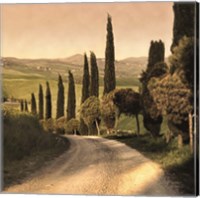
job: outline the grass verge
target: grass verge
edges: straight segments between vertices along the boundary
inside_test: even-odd
[[[178,188],[180,193],[184,195],[194,195],[194,184],[195,186],[194,179],[194,156],[190,155],[189,146],[185,145],[182,149],[177,149],[176,139],[172,140],[169,144],[166,143],[164,137],[160,137],[156,139],[152,138],[149,134],[143,134],[138,137],[135,135],[116,135],[104,136],[107,138],[116,140],[126,144],[128,146],[137,150],[143,154],[143,155],[160,164],[164,170],[167,177],[174,181]]]
[[[4,109],[3,112],[3,185],[4,189],[14,184],[18,184],[29,176],[37,170],[42,167],[51,160],[58,156],[65,151],[66,151],[69,146],[69,142],[66,138],[50,133],[44,131],[37,118],[37,117],[27,113],[21,113],[17,111],[8,109]]]

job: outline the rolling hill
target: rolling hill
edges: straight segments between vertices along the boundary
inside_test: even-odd
[[[32,76],[38,77],[45,78],[57,79],[57,74],[59,73],[67,77],[67,71],[70,70],[73,72],[75,79],[76,83],[81,84],[82,80],[82,71],[84,59],[83,55],[79,54],[74,55],[66,58],[60,59],[20,59],[16,58],[8,57],[3,58],[4,68],[3,74],[7,77],[11,75],[10,71],[20,72],[22,76],[22,74],[28,74]],[[138,84],[138,78],[142,70],[146,68],[147,58],[145,57],[141,57],[137,58],[132,57],[121,60],[115,62],[116,73],[117,83],[120,85],[134,85]],[[100,84],[102,84],[103,75],[104,75],[105,60],[102,58],[98,58],[97,61],[100,77]]]

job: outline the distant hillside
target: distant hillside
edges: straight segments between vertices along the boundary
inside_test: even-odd
[[[81,54],[75,54],[75,55],[65,58],[61,59],[57,59],[59,60],[66,63],[77,65],[82,65],[84,60],[84,56]]]
[[[57,79],[57,74],[59,73],[67,77],[67,71],[70,70],[74,73],[75,79],[77,83],[82,83],[82,72],[84,60],[84,56],[81,54],[76,54],[67,58],[59,59],[20,59],[9,57],[3,58],[4,66],[5,69],[11,69],[19,72],[28,74],[44,76],[48,79],[49,78]],[[115,62],[116,72],[117,81],[122,85],[131,84],[138,84],[138,78],[141,72],[145,69],[147,62],[147,57],[140,57],[136,58],[134,57],[130,57],[125,59],[121,60]],[[98,58],[97,60],[98,68],[99,66],[100,82],[102,83],[104,73],[105,61],[103,58]]]

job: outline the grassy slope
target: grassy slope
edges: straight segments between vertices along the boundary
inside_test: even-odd
[[[15,184],[19,182],[28,176],[36,170],[42,167],[45,163],[64,152],[69,146],[69,143],[66,138],[62,138],[57,135],[45,132],[42,128],[37,118],[27,113],[20,113],[16,111],[8,109],[4,109],[3,126],[3,130],[4,134],[3,138],[4,148],[3,152],[4,180],[4,188],[10,185]]]

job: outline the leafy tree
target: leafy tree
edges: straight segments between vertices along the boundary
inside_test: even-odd
[[[98,97],[99,95],[99,77],[98,68],[96,60],[96,57],[94,53],[92,51],[90,57],[91,69],[91,73],[90,88],[90,96],[94,96]]]
[[[81,104],[89,97],[90,93],[89,94],[90,82],[89,69],[87,56],[88,55],[84,54],[84,67],[83,72],[82,89],[82,93]],[[82,135],[84,135],[88,134],[88,130],[87,126],[84,122],[83,119],[80,118],[80,121],[79,130]]]
[[[45,131],[53,133],[51,132],[54,132],[56,129],[55,120],[52,118],[48,118],[50,119],[41,120],[40,122],[42,125]]]
[[[75,118],[76,101],[75,90],[74,78],[72,73],[71,72],[70,70],[68,73],[69,77],[68,75],[68,93],[67,108],[67,121],[68,121],[73,118]]]
[[[117,107],[119,111],[119,115],[120,114],[124,113],[125,115],[132,116],[134,115],[136,117],[137,129],[137,134],[139,134],[140,130],[139,122],[138,117],[138,115],[141,110],[140,98],[140,94],[136,92],[131,89],[121,89],[117,91],[116,91],[114,95],[113,101],[114,103]]]
[[[23,99],[21,100],[20,101],[20,111],[23,112],[24,110],[24,103]]]
[[[67,122],[65,126],[65,130],[67,133],[71,133],[75,134],[75,135],[79,133],[78,131],[80,122],[78,122],[80,121],[74,118],[71,119]]]
[[[58,118],[55,123],[55,130],[57,134],[64,134],[65,133],[65,129],[66,119],[63,115],[63,117]]]
[[[160,131],[160,127],[162,122],[162,116],[159,112],[155,103],[152,97],[149,92],[148,87],[149,80],[153,77],[156,77],[164,75],[167,71],[167,66],[164,62],[164,43],[161,41],[151,41],[151,44],[149,50],[149,54],[147,67],[146,71],[143,71],[140,80],[142,83],[142,88],[141,93],[142,101],[141,101],[143,109],[143,119],[144,127],[149,131],[150,131],[153,136],[158,136]]]
[[[173,42],[171,47],[171,51],[173,52],[173,48],[178,45],[180,39],[184,36],[190,37],[194,37],[194,33],[195,17],[195,2],[186,2],[188,3],[182,2],[175,2],[173,6],[174,16],[173,35]]]
[[[108,93],[113,90],[115,89],[116,85],[115,66],[115,59],[114,44],[114,40],[112,24],[112,20],[110,15],[108,13],[107,22],[107,39],[106,43],[105,58],[105,62],[104,79],[104,94]]]
[[[43,90],[41,83],[39,86],[39,93],[38,97],[39,101],[39,119],[43,119],[44,117],[44,105]]]
[[[31,113],[35,115],[36,113],[37,115],[37,112],[36,101],[35,96],[33,92],[31,95]]]
[[[51,93],[49,83],[47,80],[46,84],[47,88],[46,89],[46,110],[45,119],[48,119],[52,117],[52,108]]]
[[[107,128],[107,133],[110,134],[115,126],[115,123],[117,119],[116,120],[117,116],[117,111],[115,110],[117,110],[115,105],[113,101],[115,93],[118,91],[116,89],[112,91],[107,94],[105,94],[102,98],[100,109],[101,109],[101,116]]]
[[[90,135],[96,135],[96,134],[100,135],[99,125],[100,119],[100,102],[98,98],[94,96],[90,96],[81,106],[80,115],[81,117],[87,125],[88,126],[89,134]]]
[[[26,99],[24,102],[24,108],[25,112],[28,112],[28,104]]]
[[[194,38],[192,37],[181,37],[183,38],[179,40],[179,44],[175,47],[174,47],[172,56],[170,58],[171,67],[170,70],[172,74],[176,71],[181,75],[181,78],[183,82],[188,84],[190,87],[192,91],[194,87],[194,69],[195,65],[194,60],[195,60],[194,51]]]
[[[169,74],[159,78],[152,78],[149,83],[148,87],[153,98],[159,111],[164,115],[167,115],[169,129],[171,130],[174,135],[178,135],[180,136],[179,141],[179,146],[181,146],[183,141],[188,141],[189,135],[188,130],[189,132],[189,126],[188,117],[192,110],[193,109],[191,104],[190,103],[190,99],[191,101],[192,94],[190,90],[187,85],[188,84],[183,83],[180,77],[176,72],[172,75]]]
[[[190,146],[193,151],[193,133],[192,129],[193,99],[194,68],[194,44],[195,40],[194,37],[195,3],[181,3],[177,2],[179,3],[174,3],[174,17],[173,42],[171,47],[172,55],[170,58],[170,72],[162,76],[157,76],[150,79],[148,84],[148,88],[153,99],[156,104],[158,114],[166,115],[168,122],[168,126],[173,135],[178,135],[178,144],[181,148],[183,142],[187,142],[190,138]]]
[[[57,119],[63,116],[64,116],[64,87],[61,75],[59,75],[58,78],[58,88],[57,103],[57,108],[56,117]]]

